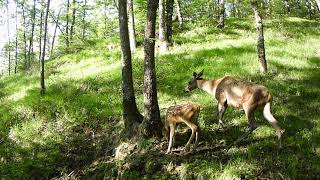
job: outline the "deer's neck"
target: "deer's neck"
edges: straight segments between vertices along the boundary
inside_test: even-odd
[[[197,85],[199,89],[201,89],[214,96],[216,92],[216,88],[219,82],[216,80],[197,80]]]

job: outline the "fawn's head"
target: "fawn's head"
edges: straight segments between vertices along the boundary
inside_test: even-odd
[[[200,77],[203,75],[203,71],[205,70],[203,70],[197,74],[196,72],[193,72],[193,76],[188,83],[188,84],[185,89],[185,92],[189,92],[197,88],[197,80],[201,80],[204,78]]]

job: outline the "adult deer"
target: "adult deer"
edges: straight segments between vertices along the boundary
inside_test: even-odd
[[[272,95],[266,87],[242,80],[228,76],[219,79],[213,80],[205,80],[202,78],[203,70],[199,73],[193,72],[193,77],[189,82],[185,90],[189,92],[197,88],[201,89],[205,91],[216,98],[218,102],[218,111],[219,127],[223,125],[223,117],[228,105],[238,109],[243,109],[249,122],[249,131],[237,139],[234,143],[235,144],[246,137],[254,131],[257,127],[254,114],[256,110],[263,111],[263,115],[271,124],[276,131],[276,135],[278,136],[279,144],[281,148],[281,137],[284,131],[278,125],[277,121],[271,113]]]
[[[168,108],[166,115],[165,124],[164,128],[163,133],[165,137],[169,137],[169,144],[166,154],[170,153],[174,142],[174,137],[176,126],[179,123],[185,123],[192,131],[192,133],[188,141],[185,146],[185,151],[187,151],[191,142],[193,141],[195,135],[195,146],[193,147],[196,147],[198,142],[198,130],[197,121],[199,114],[200,110],[200,106],[196,104],[192,103],[186,103],[188,104],[184,104],[172,106]]]

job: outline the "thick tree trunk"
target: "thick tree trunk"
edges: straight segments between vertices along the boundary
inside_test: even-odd
[[[168,43],[170,43],[171,45],[172,41],[172,37],[173,31],[172,24],[173,10],[174,0],[167,0],[166,3],[166,10],[167,14],[166,19],[167,37],[166,36]]]
[[[136,51],[136,41],[135,24],[134,16],[133,5],[133,0],[127,0],[127,4],[128,18],[129,18],[128,21],[129,34],[130,44],[131,51],[132,53]]]
[[[73,0],[72,5],[72,21],[70,31],[70,40],[72,44],[72,42],[73,36],[75,31],[75,27],[76,13],[76,0]]]
[[[33,54],[33,42],[34,34],[35,22],[35,18],[36,14],[35,9],[36,4],[35,0],[33,0],[32,16],[31,22],[32,20],[31,29],[31,35],[29,41],[28,59],[28,68],[32,67],[31,66],[31,62],[32,58],[31,57]]]
[[[84,0],[83,13],[82,26],[83,24],[82,33],[82,40],[86,39],[85,38],[85,34],[86,28],[85,22],[86,10],[87,0]]]
[[[254,13],[256,26],[256,30],[258,35],[257,40],[257,48],[259,61],[260,67],[260,71],[264,73],[268,72],[267,71],[267,64],[265,56],[264,38],[263,28],[263,24],[262,19],[259,13],[257,6],[257,1],[251,1],[251,5]]]
[[[70,0],[67,0],[67,5],[66,20],[66,30],[65,35],[66,33],[65,37],[66,35],[66,45],[68,49],[69,47],[69,42],[70,44],[69,39],[69,14],[70,4]]]
[[[179,23],[179,27],[182,28],[183,26],[183,20],[181,12],[181,8],[180,1],[178,0],[174,0],[176,7],[175,5],[176,9],[177,15]]]
[[[225,9],[224,4],[225,6],[224,0],[220,0],[219,7],[219,19],[217,27],[223,29],[225,25],[224,18],[225,20]]]
[[[141,134],[148,137],[155,136],[161,137],[162,131],[162,123],[160,117],[160,113],[157,96],[156,76],[155,63],[155,32],[156,18],[157,8],[159,4],[159,0],[148,0],[147,11],[147,20],[145,32],[144,45],[144,55],[145,53],[144,60],[144,104],[145,108],[144,115],[144,119],[140,129]],[[172,21],[172,14],[171,19]]]
[[[43,24],[43,17],[44,11],[42,6],[40,14],[40,28],[39,32],[40,30],[39,35],[40,33],[39,38],[39,64],[40,64],[42,52],[42,38]]]
[[[119,10],[119,21],[120,35],[122,55],[122,81],[123,103],[123,117],[125,125],[126,133],[129,138],[137,132],[136,125],[137,124],[142,122],[143,118],[139,112],[136,104],[133,84],[132,73],[132,60],[131,55],[129,35],[128,28],[127,5],[127,0],[118,0]]]
[[[50,53],[50,57],[51,57],[53,52],[56,35],[56,33],[58,26],[60,17],[61,9],[60,7],[56,22],[56,27],[55,25],[54,33],[52,41]]]
[[[166,53],[168,50],[168,42],[166,36],[166,24],[165,7],[165,0],[159,0],[159,39],[160,53]]]
[[[47,39],[48,23],[48,17],[50,5],[50,0],[47,1],[47,2],[45,18],[44,27],[45,25],[44,30],[44,35],[43,48],[41,61],[40,68],[40,95],[44,95],[45,93],[45,89],[44,72],[44,66],[45,52]]]

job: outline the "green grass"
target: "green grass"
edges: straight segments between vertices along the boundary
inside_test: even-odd
[[[79,52],[58,57],[46,63],[46,81],[47,91],[45,97],[39,97],[38,73],[34,72],[0,78],[0,173],[2,179],[13,179],[48,178],[66,176],[73,171],[75,178],[109,178],[117,176],[117,168],[126,162],[132,164],[124,173],[124,177],[131,179],[151,178],[166,179],[212,179],[267,178],[318,179],[320,170],[320,118],[319,114],[320,100],[320,23],[295,17],[278,20],[270,20],[265,22],[266,55],[268,63],[269,73],[264,75],[259,73],[255,41],[255,29],[251,20],[229,20],[225,30],[218,30],[211,26],[197,27],[186,23],[186,29],[177,31],[174,35],[174,45],[168,54],[162,55],[157,54],[156,62],[159,104],[163,116],[167,107],[175,103],[193,101],[203,105],[199,121],[201,129],[200,139],[207,145],[214,147],[220,143],[229,144],[245,131],[248,124],[242,112],[228,108],[226,114],[227,130],[223,132],[217,129],[216,103],[211,96],[199,90],[187,95],[183,90],[193,71],[204,70],[204,77],[208,79],[218,78],[227,75],[235,76],[265,85],[274,95],[273,111],[281,126],[286,129],[284,140],[284,146],[281,150],[277,149],[277,142],[274,129],[262,118],[261,114],[257,114],[259,127],[250,137],[228,151],[219,146],[212,150],[186,156],[165,155],[152,148],[159,142],[155,140],[138,140],[138,148],[141,152],[128,157],[125,161],[111,162],[109,160],[119,142],[120,131],[124,127],[121,118],[121,65],[119,48],[109,51],[105,48],[108,42],[99,42]],[[139,109],[143,113],[143,49],[140,47],[134,56],[133,67],[134,82]],[[178,135],[176,146],[184,145],[189,134]]]

